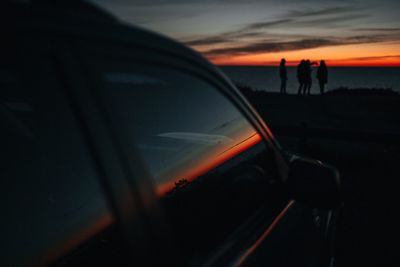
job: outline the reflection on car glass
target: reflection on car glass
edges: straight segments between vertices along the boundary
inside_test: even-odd
[[[164,84],[165,82],[154,77],[129,73],[107,73],[104,75],[105,81],[113,83],[134,84],[134,85],[147,84]]]
[[[179,132],[170,132],[166,133],[158,134],[158,136],[162,137],[171,138],[175,139],[182,140],[193,143],[208,145],[227,144],[233,142],[233,139],[230,138],[222,135],[206,134],[201,133]]]
[[[190,182],[207,173],[217,169],[224,165],[235,162],[237,160],[240,162],[247,161],[254,156],[254,153],[259,153],[258,149],[252,149],[258,144],[260,144],[261,138],[258,133],[255,133],[250,136],[245,138],[237,143],[233,143],[228,146],[223,146],[219,149],[205,150],[198,148],[191,148],[186,151],[185,157],[183,157],[183,150],[175,157],[173,157],[174,161],[169,161],[168,167],[164,167],[163,172],[157,174],[168,179],[159,179],[157,191],[158,195],[162,195],[174,188],[177,178],[178,180],[183,177]]]
[[[179,149],[175,147],[165,146],[158,145],[144,144],[138,144],[138,148],[144,150],[150,150],[163,151],[174,152],[178,150]]]
[[[218,155],[220,155],[225,153],[229,151],[238,147],[239,147],[245,143],[254,140],[252,139],[258,140],[255,142],[259,142],[261,138],[260,137],[258,133],[255,133],[250,136],[246,138],[225,150]]]
[[[136,126],[126,129],[131,132],[153,178],[158,192],[165,192],[167,188],[172,189],[176,180],[184,178],[190,181],[220,165],[237,157],[261,140],[255,130],[243,116],[220,94],[218,90],[203,80],[169,69],[162,69],[141,67],[138,70],[127,65],[125,70],[110,69],[109,67],[122,65],[120,61],[109,64],[98,64],[98,66],[108,66],[101,76],[108,83],[107,100],[115,103],[116,110],[123,119]]]

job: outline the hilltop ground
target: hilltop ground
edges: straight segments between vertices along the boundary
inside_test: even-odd
[[[400,266],[397,255],[396,234],[398,225],[396,224],[398,195],[397,181],[400,177],[399,163],[400,157],[400,96],[395,94],[341,92],[332,94],[309,96],[285,95],[252,91],[247,88],[241,88],[244,93],[262,117],[267,121],[283,148],[322,160],[336,166],[342,174],[343,189],[345,205],[343,219],[340,225],[338,255],[338,266]]]

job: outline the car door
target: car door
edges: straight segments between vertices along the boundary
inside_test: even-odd
[[[86,74],[88,89],[93,95],[117,147],[131,180],[131,185],[140,197],[137,201],[145,224],[144,228],[152,238],[148,249],[142,252],[148,260],[147,264],[198,266],[246,265],[265,266],[321,266],[324,237],[319,211],[289,199],[284,187],[285,171],[279,149],[252,111],[223,78],[215,70],[177,56],[146,48],[120,44],[116,41],[102,42],[89,39],[85,41],[74,41],[72,50],[79,65],[78,70]]]

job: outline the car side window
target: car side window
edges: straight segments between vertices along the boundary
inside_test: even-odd
[[[270,200],[272,184],[278,179],[273,153],[255,129],[241,113],[214,85],[196,76],[172,68],[143,65],[136,67],[129,62],[108,59],[107,61],[93,62],[99,72],[100,78],[105,87],[100,89],[105,106],[113,121],[119,124],[118,130],[125,132],[119,136],[129,136],[130,140],[122,140],[122,145],[136,145],[151,175],[156,194],[162,203],[168,220],[171,224],[181,249],[193,260],[203,257],[231,234],[238,226],[249,218],[262,206],[274,204]]]

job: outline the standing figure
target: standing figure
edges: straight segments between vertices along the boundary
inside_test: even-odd
[[[304,95],[306,94],[310,95],[310,91],[312,84],[312,69],[310,60],[306,60],[304,69],[305,75],[305,82],[304,91]]]
[[[302,93],[302,91],[305,86],[305,61],[304,59],[298,64],[297,69],[297,76],[299,84],[298,93],[298,95],[301,95]]]
[[[281,94],[286,94],[287,78],[287,70],[285,65],[286,61],[284,58],[282,58],[280,64],[279,69],[279,73],[281,82],[280,91]]]
[[[317,78],[319,82],[320,92],[322,94],[324,94],[325,83],[326,85],[328,81],[328,72],[326,64],[324,60],[321,60],[320,62],[320,66],[318,67],[317,72],[316,78]]]

